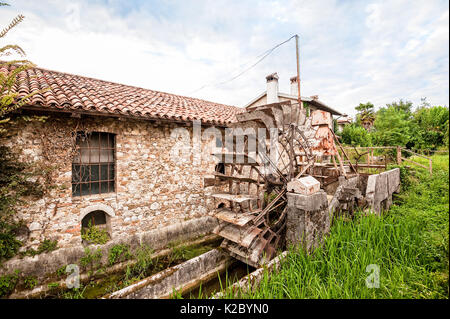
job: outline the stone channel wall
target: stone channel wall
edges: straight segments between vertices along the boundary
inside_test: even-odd
[[[147,246],[155,250],[159,250],[165,248],[169,243],[178,242],[186,242],[197,237],[210,234],[217,225],[217,221],[215,217],[207,216],[173,224],[168,226],[152,230],[131,235],[124,235],[116,237],[105,245],[93,245],[88,248],[92,251],[99,249],[101,253],[100,265],[108,266],[108,255],[111,248],[116,245],[120,244],[129,246],[131,253],[140,246]],[[16,257],[2,264],[0,268],[0,274],[12,274],[17,271],[24,277],[34,277],[40,281],[44,281],[50,275],[55,273],[58,269],[67,265],[74,264],[80,267],[80,259],[85,256],[85,249],[80,245],[75,247],[61,248],[49,253],[40,254],[33,257],[26,257],[22,258]]]
[[[216,248],[201,255],[149,277],[141,281],[113,293],[106,297],[108,299],[150,299],[167,298],[176,291],[184,290],[188,286],[193,286],[212,276],[217,276],[217,272],[224,271],[231,262],[230,257]]]
[[[27,228],[26,236],[20,240],[25,242],[24,248],[35,248],[45,239],[57,239],[59,247],[68,247],[81,246],[81,220],[87,214],[95,210],[101,210],[107,213],[111,239],[125,235],[132,236],[138,233],[179,222],[213,214],[213,201],[203,187],[203,178],[206,173],[214,171],[215,163],[210,150],[215,140],[203,126],[199,134],[194,134],[193,124],[181,124],[100,117],[82,118],[72,118],[68,116],[51,116],[44,121],[11,121],[7,136],[0,139],[0,145],[7,145],[24,160],[43,169],[51,168],[53,176],[46,195],[38,200],[25,198],[24,204],[18,207],[18,217],[24,221]],[[100,195],[72,196],[72,148],[67,138],[81,130],[114,133],[116,142],[115,153],[115,192]],[[189,143],[185,153],[175,151],[183,139]],[[174,154],[188,154],[184,157],[171,156]],[[196,147],[198,152],[191,152]]]

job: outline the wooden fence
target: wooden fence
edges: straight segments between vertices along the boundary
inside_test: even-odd
[[[354,166],[356,170],[369,172],[372,170],[386,170],[388,164],[393,163],[400,164],[404,161],[409,163],[426,169],[432,174],[432,159],[429,157],[400,146],[385,146],[363,147],[353,147],[343,146],[341,151],[345,157],[344,164],[346,164]],[[428,165],[415,161],[407,155],[413,155],[417,157],[423,158],[428,161]]]

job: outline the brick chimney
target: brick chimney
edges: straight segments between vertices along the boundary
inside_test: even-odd
[[[279,78],[276,72],[267,76],[266,75],[267,87],[267,104],[275,103],[279,102],[278,95],[278,88],[279,90],[278,84],[278,80]]]
[[[292,95],[296,97],[298,96],[298,85],[297,76],[294,76],[290,78],[290,95]]]

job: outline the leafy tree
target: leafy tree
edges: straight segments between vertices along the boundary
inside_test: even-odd
[[[366,129],[370,131],[372,127],[375,120],[375,116],[374,105],[369,102],[365,103],[365,104],[361,103],[357,106],[354,108],[358,111],[357,116],[357,122],[361,123],[362,126]]]
[[[373,104],[369,102],[364,104],[362,103],[355,108],[358,112],[357,119],[352,125],[345,126],[341,134],[343,143],[350,145],[369,146],[394,146],[398,145],[418,149],[436,149],[442,146],[448,147],[449,139],[449,111],[448,107],[434,106],[427,102],[426,98],[422,98],[421,103],[413,113],[412,111],[413,103],[409,101],[401,99],[388,104],[373,115]],[[373,119],[373,129],[368,132],[363,128],[369,128]]]
[[[409,101],[403,101],[403,99],[401,99],[397,102],[393,102],[387,105],[388,108],[394,108],[395,110],[402,111],[406,113],[411,113],[412,109],[413,103]],[[424,101],[423,98],[422,101]]]
[[[387,104],[387,107],[380,109],[377,113],[376,119],[374,123],[375,130],[374,135],[374,141],[376,145],[387,146],[399,145],[410,148],[416,143],[417,137],[417,129],[412,120],[412,116],[408,109],[403,107],[404,103],[400,105],[395,103]]]
[[[342,140],[344,144],[355,146],[371,146],[372,144],[371,138],[371,134],[364,128],[355,123],[352,123],[352,124],[344,126],[344,127],[341,134]]]
[[[447,107],[437,106],[431,107],[419,107],[413,114],[413,120],[414,124],[417,128],[417,139],[415,148],[422,149],[435,149],[440,146],[446,144],[448,139],[448,130],[449,110]]]

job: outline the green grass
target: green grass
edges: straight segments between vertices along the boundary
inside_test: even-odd
[[[300,250],[291,250],[279,269],[270,276],[266,274],[257,290],[237,294],[242,298],[354,298],[358,299],[373,298],[448,298],[449,250],[449,189],[448,185],[449,171],[449,155],[434,155],[433,160],[433,173],[432,177],[424,169],[414,168],[411,173],[409,187],[396,197],[393,205],[387,214],[380,217],[358,215],[353,221],[335,220],[330,234],[323,245],[310,256]],[[379,265],[380,272],[380,288],[367,288],[365,281],[367,276],[366,267],[371,264]],[[236,297],[227,292],[226,298]]]

